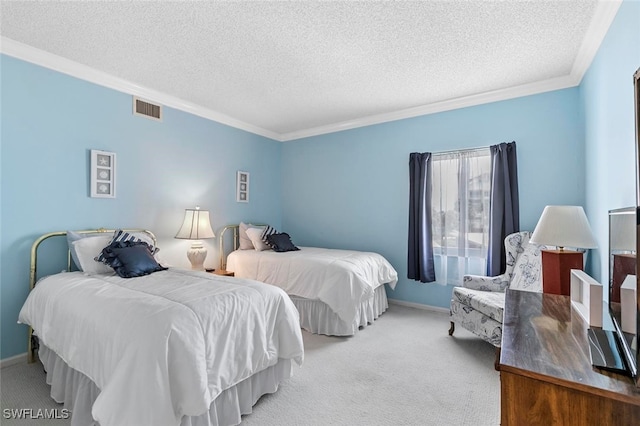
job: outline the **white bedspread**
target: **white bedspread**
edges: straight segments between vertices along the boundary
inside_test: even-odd
[[[393,289],[397,282],[397,272],[384,257],[376,253],[322,248],[300,247],[300,251],[295,251],[280,253],[269,250],[264,251],[248,250],[237,250],[229,254],[227,261],[227,270],[234,271],[236,277],[248,278],[275,285],[285,290],[288,294],[324,302],[345,322],[352,323],[357,313],[357,306],[362,302],[373,297],[374,289],[386,283]]]
[[[182,415],[199,415],[205,412],[219,393],[261,370],[277,363],[278,358],[292,359],[300,365],[303,359],[303,346],[297,309],[281,289],[251,281],[174,268],[143,277],[126,279],[115,276],[86,276],[79,272],[57,274],[41,280],[30,294],[19,315],[19,321],[32,326],[43,343],[65,360],[69,366],[88,376],[102,390],[91,411],[94,417],[102,426],[179,425]]]

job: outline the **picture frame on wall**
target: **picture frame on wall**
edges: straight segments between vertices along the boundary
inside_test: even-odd
[[[236,201],[238,202],[249,203],[249,189],[250,173],[243,171],[237,171],[236,192]]]
[[[91,176],[90,180],[91,193],[91,197],[96,198],[116,198],[116,153],[98,150],[91,150]]]

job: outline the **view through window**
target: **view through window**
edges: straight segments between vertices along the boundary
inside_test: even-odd
[[[434,154],[432,162],[432,219],[434,258],[437,280],[458,286],[464,274],[485,275],[488,241],[490,189],[491,183],[491,167],[490,148]]]

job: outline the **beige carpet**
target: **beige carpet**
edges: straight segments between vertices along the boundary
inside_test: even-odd
[[[251,414],[243,417],[243,425],[265,426],[334,425],[453,425],[494,426],[499,424],[499,373],[493,369],[494,348],[460,327],[452,338],[448,334],[449,323],[447,314],[391,305],[388,311],[370,326],[349,339],[314,335],[304,332],[305,364],[274,394],[262,397]],[[2,414],[6,408],[61,408],[50,399],[41,366],[21,364],[0,369]],[[69,420],[46,421],[42,420],[8,420],[3,416],[0,420],[1,425],[69,425]]]

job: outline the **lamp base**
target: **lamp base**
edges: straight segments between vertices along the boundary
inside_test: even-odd
[[[204,247],[202,241],[196,241],[192,243],[192,247],[188,250],[187,255],[188,258],[191,263],[191,269],[194,270],[205,271],[204,262],[207,255],[207,251]]]
[[[583,253],[574,251],[564,250],[542,250],[542,276],[543,292],[546,293],[561,295],[570,295],[571,285],[571,269],[576,269],[583,270]]]

